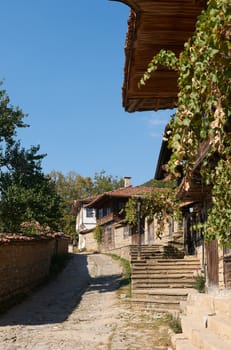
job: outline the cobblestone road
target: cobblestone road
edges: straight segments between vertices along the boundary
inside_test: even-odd
[[[168,331],[160,316],[156,313],[133,310],[130,302],[123,299],[123,294],[118,294],[118,288],[121,275],[121,267],[119,263],[113,260],[108,256],[97,254],[91,255],[75,254],[67,266],[57,279],[42,288],[22,303],[13,308],[0,318],[0,350],[123,350],[151,350],[168,349]]]

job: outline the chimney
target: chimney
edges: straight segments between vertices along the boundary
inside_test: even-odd
[[[131,186],[131,177],[127,176],[125,176],[124,179],[124,187],[126,188]]]

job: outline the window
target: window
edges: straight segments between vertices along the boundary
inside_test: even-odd
[[[103,216],[103,208],[99,208],[101,209],[98,209],[98,217],[100,220]]]
[[[101,218],[106,216],[110,214],[111,212],[111,208],[105,208],[107,207],[98,209],[98,219],[102,219]]]
[[[121,201],[118,203],[118,207],[119,211],[125,208],[125,203]]]
[[[86,208],[86,217],[90,218],[94,217],[94,209],[92,208]]]
[[[131,236],[132,233],[131,228],[130,226],[125,226],[123,229],[123,239],[127,239],[130,235]]]
[[[107,227],[105,228],[105,232],[106,238],[108,243],[112,243],[112,228],[111,227]]]
[[[111,208],[105,208],[104,215],[106,216],[110,214],[111,212]]]

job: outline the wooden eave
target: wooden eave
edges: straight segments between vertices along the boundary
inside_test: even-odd
[[[124,80],[122,90],[123,106],[126,111],[131,112],[164,109],[171,109],[176,107],[178,90],[177,83],[177,73],[160,66],[142,88],[138,89],[138,83],[146,70],[148,65],[151,60],[161,49],[173,50],[178,56],[183,49],[184,44],[193,34],[197,17],[201,12],[204,7],[204,1],[190,0],[151,0],[115,0],[128,5],[131,9],[125,46],[125,55]]]
[[[205,184],[202,177],[200,173],[201,164],[208,153],[210,148],[210,140],[208,139],[202,142],[199,146],[198,155],[193,167],[192,172],[190,179],[183,178],[180,185],[178,189],[177,195],[178,199],[186,201],[199,201],[207,200],[211,198],[211,187]]]
[[[164,134],[164,138],[162,140],[161,146],[158,159],[154,177],[154,179],[158,180],[162,180],[164,179],[166,175],[166,171],[164,170],[164,166],[169,162],[172,152],[172,150],[168,148],[168,136],[167,132],[170,130],[170,126],[168,123],[165,128]]]
[[[202,201],[211,199],[211,187],[207,186],[206,185],[203,180],[200,174],[198,173],[194,173],[191,178],[189,182],[189,184],[187,178],[183,178],[182,182],[178,188],[177,194],[177,198],[182,201],[199,202],[204,202]]]
[[[140,186],[136,186],[134,187],[130,186],[128,187],[120,188],[116,190],[112,191],[106,192],[96,197],[88,204],[85,207],[97,208],[101,208],[105,203],[110,202],[113,200],[126,200],[133,196],[145,195],[145,194],[150,192],[154,190],[158,190],[159,189],[154,189],[151,187]]]

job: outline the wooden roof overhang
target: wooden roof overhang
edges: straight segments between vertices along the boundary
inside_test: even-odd
[[[172,154],[172,150],[168,148],[168,131],[170,131],[170,126],[168,123],[165,128],[164,134],[162,140],[161,146],[158,159],[154,177],[154,179],[159,180],[165,180],[167,175],[166,173],[166,169],[165,168],[170,159]]]
[[[204,182],[202,177],[201,176],[199,171],[197,169],[192,175],[190,179],[191,180],[186,180],[184,177],[178,189],[177,194],[177,198],[181,200],[181,201],[202,202],[206,200],[207,201],[211,199],[211,187],[207,186]]]
[[[126,4],[131,8],[130,17],[128,21],[128,28],[125,46],[125,56],[124,79],[122,91],[123,99],[123,106],[126,111],[131,112],[164,109],[171,109],[176,107],[178,90],[177,83],[177,72],[168,70],[161,66],[153,73],[151,77],[142,88],[138,89],[138,83],[146,70],[148,65],[151,60],[161,49],[172,50],[178,55],[183,49],[184,44],[193,34],[197,17],[205,6],[205,0],[120,0],[112,0]]]
[[[106,192],[98,196],[94,199],[88,204],[84,207],[99,208],[106,203],[112,199],[118,200],[122,199],[126,199],[126,200],[134,196],[141,196],[151,192],[151,191],[158,190],[151,187],[139,186],[134,187],[130,186],[125,188],[120,188],[113,191]]]
[[[202,176],[200,172],[202,163],[210,149],[210,141],[209,139],[202,142],[199,147],[198,155],[191,173],[190,179],[187,179],[185,176],[182,180],[178,188],[177,195],[178,199],[185,201],[189,201],[200,202],[207,201],[211,199],[211,186],[206,185]]]
[[[177,198],[185,203],[200,202],[206,199],[210,199],[211,195],[211,188],[205,185],[204,181],[200,173],[201,165],[208,152],[210,148],[210,140],[206,140],[200,143],[197,157],[192,170],[191,173],[190,179],[184,177],[180,179],[179,185],[177,193]],[[165,172],[165,167],[170,159],[172,152],[168,147],[168,141],[163,140],[162,143],[158,161],[155,174],[155,179],[164,181],[168,181],[169,177],[166,171]],[[169,125],[167,125],[165,131],[165,136],[167,137],[166,133],[169,129]],[[179,172],[182,172],[184,170],[179,168]]]

